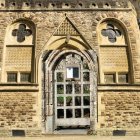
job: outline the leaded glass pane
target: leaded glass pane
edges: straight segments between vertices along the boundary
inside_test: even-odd
[[[62,85],[57,85],[57,94],[64,94],[64,86]]]
[[[90,94],[90,85],[88,84],[84,84],[83,87],[83,93],[86,94]]]
[[[57,106],[64,106],[64,97],[57,97]]]
[[[58,72],[57,75],[57,82],[63,82],[64,80],[64,76],[63,72]]]
[[[75,68],[77,67],[73,68],[73,78],[79,78],[79,68]]]
[[[66,97],[66,106],[72,106],[72,98],[73,97],[70,96]]]
[[[81,106],[81,98],[82,97],[79,96],[75,97],[75,106]]]
[[[83,81],[89,81],[90,80],[90,76],[89,72],[83,72]]]
[[[90,105],[90,97],[88,96],[84,96],[83,98],[83,102],[85,106]]]
[[[57,112],[57,118],[64,118],[64,110],[62,109],[58,109]]]
[[[72,94],[72,86],[73,85],[70,84],[66,85],[66,94]]]
[[[81,109],[75,109],[75,118],[81,118]]]
[[[66,118],[72,118],[73,116],[72,109],[66,109]]]
[[[75,86],[75,94],[81,94],[81,86],[82,85],[78,84],[73,85]]]
[[[89,118],[90,116],[90,109],[88,108],[86,109],[84,109],[84,117]]]

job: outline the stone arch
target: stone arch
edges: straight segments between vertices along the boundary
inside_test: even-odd
[[[2,82],[7,82],[7,79],[5,79],[7,72],[13,71],[13,72],[17,74],[17,82],[22,82],[18,79],[20,79],[21,74],[29,74],[30,79],[29,82],[34,82],[34,67],[35,49],[35,45],[36,27],[33,21],[22,19],[24,18],[20,18],[20,19],[15,20],[10,24],[7,26],[5,38],[4,45],[3,54],[3,65],[2,74],[3,72]],[[20,26],[22,25],[26,33],[27,31],[28,33],[28,35],[24,34],[22,37],[22,40],[18,41],[18,36],[19,26]],[[7,64],[5,63],[12,63],[9,61],[14,61],[11,66],[11,68],[6,68]],[[20,58],[18,58],[20,54],[22,54],[21,56],[24,60],[20,60]],[[20,65],[23,65],[24,68],[21,68],[20,70]],[[30,66],[27,66],[27,64],[24,63],[25,60],[28,64]],[[13,55],[12,50],[14,53],[17,52],[17,54]],[[4,54],[7,54],[7,56],[5,59],[5,55]],[[22,51],[22,53],[19,52]],[[10,52],[12,53],[7,53]],[[14,31],[14,35],[13,33]],[[13,64],[13,68],[12,66]]]
[[[13,16],[14,17],[9,18],[9,22],[8,25],[10,25],[17,21],[22,20],[26,20],[24,21],[32,22],[35,26],[36,24],[38,21],[38,20],[35,16],[35,14],[31,13],[20,13]]]
[[[99,31],[99,28],[102,23],[107,22],[111,22],[115,24],[118,24],[123,32],[125,33],[123,33],[124,37],[124,41],[126,42],[127,46],[127,56],[129,69],[130,81],[132,84],[134,81],[134,68],[133,61],[132,52],[133,48],[132,50],[130,43],[131,43],[130,37],[128,31],[128,29],[127,29],[125,24],[118,19],[117,18],[107,17],[108,18],[104,18],[98,22],[97,26],[98,38],[98,46],[100,42],[99,39],[99,33],[102,31]],[[99,67],[99,69],[100,69],[100,65]],[[100,64],[100,62],[98,63]],[[100,51],[100,48],[99,49]],[[99,59],[100,61],[100,58]],[[101,72],[100,70],[99,71]],[[101,73],[100,74],[101,76]]]
[[[49,44],[49,47],[45,48],[49,50],[59,49],[60,47],[63,48],[63,46],[67,45],[71,46],[75,46],[77,49],[82,50],[86,50],[93,49],[86,43],[88,42],[86,42],[81,39],[80,40],[80,36],[78,39],[74,37],[70,37],[69,41],[67,43],[67,37],[59,37],[59,38],[53,41],[46,45],[47,47]]]
[[[90,118],[91,123],[90,128],[92,131],[96,129],[95,128],[97,123],[97,96],[97,68],[97,57],[94,51],[90,50],[81,50],[83,51],[77,50],[48,50],[47,52],[46,50],[42,56],[41,55],[42,59],[40,62],[42,66],[41,75],[42,78],[40,79],[42,84],[41,89],[42,97],[42,126],[43,132],[48,133],[53,133],[53,124],[52,125],[50,130],[48,130],[48,127],[50,127],[48,121],[52,121],[52,124],[53,122],[53,117],[50,116],[55,114],[49,114],[48,108],[52,110],[49,112],[54,112],[52,111],[53,107],[53,103],[52,100],[54,95],[53,94],[53,88],[52,84],[53,78],[52,80],[53,74],[53,69],[57,63],[57,59],[58,60],[65,54],[70,53],[74,53],[79,55],[85,59],[88,63],[92,72],[92,76],[94,77],[92,81],[92,89],[91,102],[91,106],[92,114]],[[47,119],[46,117],[46,113],[48,117]],[[51,101],[48,101],[49,100]]]
[[[124,29],[126,30],[128,37],[130,45],[131,46],[136,46],[136,41],[135,36],[133,32],[133,28],[131,24],[130,25],[130,21],[126,18],[125,20],[125,16],[121,16],[122,14],[123,13],[118,14],[120,13],[110,12],[105,12],[107,13],[102,13],[101,15],[101,13],[96,15],[94,21],[93,19],[92,27],[93,25],[93,30],[94,28],[97,32],[97,29],[99,24],[107,19],[111,19],[115,21],[116,21],[121,24]],[[95,32],[94,31],[93,36],[97,37],[96,32]],[[96,40],[96,45],[98,45],[98,43]],[[133,54],[133,51],[132,52]]]
[[[93,52],[96,56],[97,57],[96,51],[83,39],[80,37],[73,37],[75,36],[70,37],[70,41],[69,39],[68,43],[66,42],[67,36],[63,37],[59,36],[61,37],[58,37],[52,36],[50,40],[49,38],[49,41],[46,42],[42,50],[36,57],[36,73],[35,78],[37,83],[39,80],[38,73],[40,73],[38,69],[40,67],[41,63],[42,62],[40,62],[43,57],[44,60],[44,56],[53,50],[65,50],[69,49],[69,50],[73,49],[79,51],[93,51]],[[64,46],[69,46],[67,47]]]

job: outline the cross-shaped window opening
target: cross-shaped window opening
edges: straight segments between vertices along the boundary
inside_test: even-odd
[[[32,33],[33,32],[29,29],[26,29],[26,25],[24,24],[20,24],[18,29],[14,29],[12,32],[13,37],[14,36],[17,36],[17,41],[19,42],[23,42],[24,41],[26,36],[30,36]]]
[[[110,24],[107,24],[107,29],[103,29],[101,32],[103,36],[108,37],[108,39],[111,43],[115,43],[117,41],[117,37],[120,37],[122,34],[120,30],[119,29],[115,29],[114,25]]]

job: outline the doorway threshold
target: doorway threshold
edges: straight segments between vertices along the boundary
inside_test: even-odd
[[[64,134],[69,135],[87,135],[88,130],[86,129],[62,129],[60,130],[56,130],[55,129],[54,134],[63,134],[66,135]]]

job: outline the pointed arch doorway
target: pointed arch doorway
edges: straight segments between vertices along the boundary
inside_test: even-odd
[[[83,51],[80,52],[75,50],[55,50],[53,51],[49,51],[45,53],[43,61],[42,90],[42,122],[45,133],[55,133],[53,132],[59,129],[74,128],[85,128],[89,127],[91,129],[95,129],[96,120],[97,120],[96,102],[97,98],[96,99],[97,89],[97,67],[96,55],[93,50]]]

